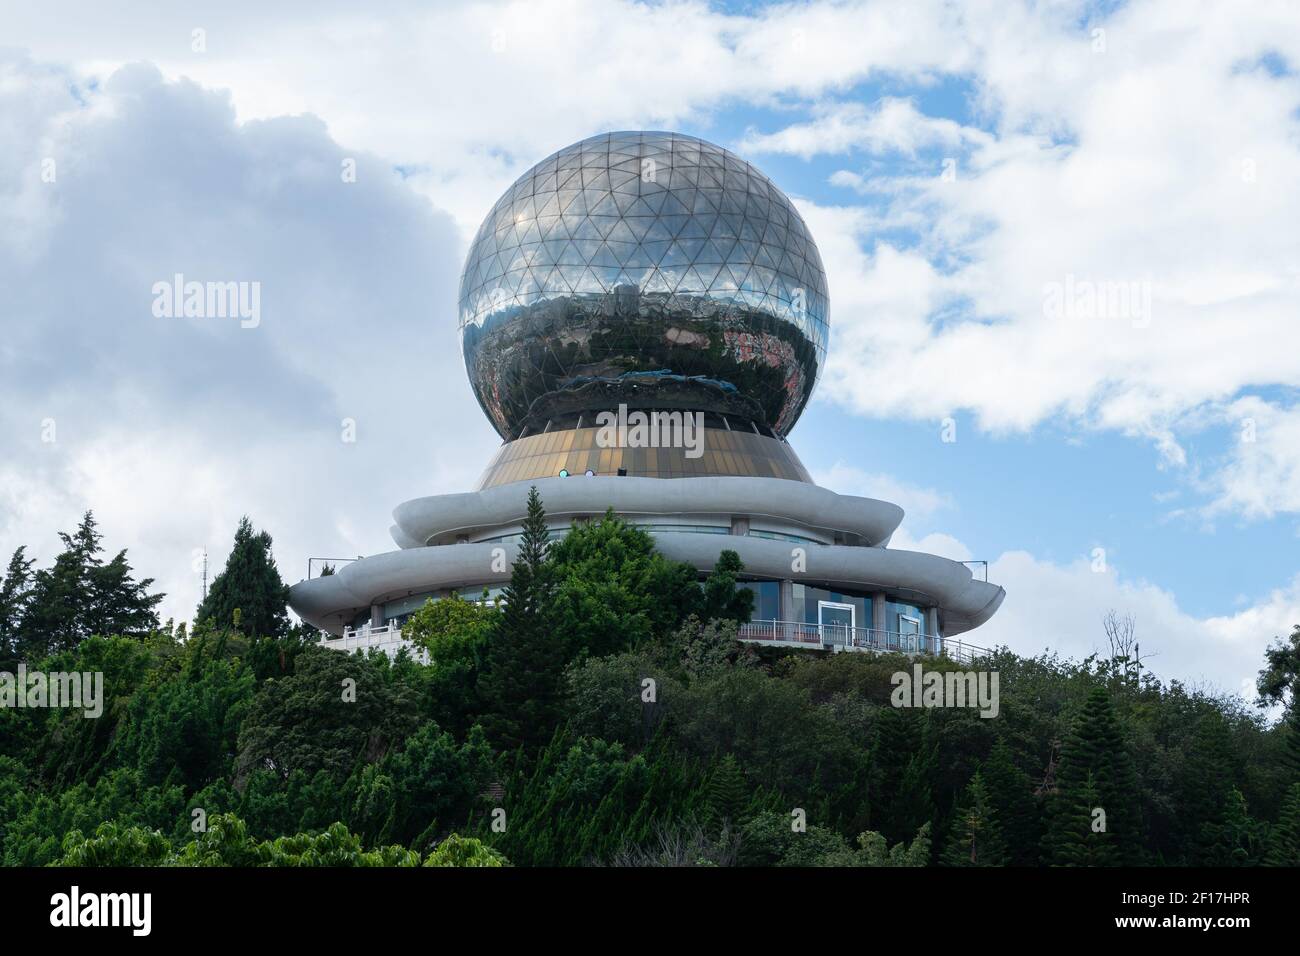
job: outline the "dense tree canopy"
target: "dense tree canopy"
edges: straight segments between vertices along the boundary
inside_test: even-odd
[[[1124,661],[1020,657],[1002,649],[981,665],[1001,676],[997,719],[964,708],[900,709],[891,705],[892,676],[913,663],[902,655],[839,654],[759,648],[735,639],[752,606],[736,553],[722,550],[711,578],[659,556],[650,536],[607,513],[552,540],[541,499],[533,493],[517,562],[503,603],[451,598],[424,605],[403,627],[422,655],[345,654],[322,647],[303,629],[290,629],[268,537],[241,521],[234,551],[193,629],[157,623],[147,581],[133,581],[123,555],[104,563],[90,515],[50,568],[41,569],[19,548],[0,583],[0,635],[6,655],[35,669],[103,674],[103,710],[95,720],[70,710],[0,708],[0,862],[8,864],[223,866],[751,865],[776,866],[1297,865],[1300,861],[1300,711],[1296,702],[1298,631],[1268,650],[1260,675],[1261,699],[1285,709],[1279,722],[1238,698],[1159,682]],[[966,669],[943,657],[924,660],[930,671]]]

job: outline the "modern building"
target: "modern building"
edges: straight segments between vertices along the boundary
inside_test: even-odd
[[[503,440],[474,491],[409,500],[394,509],[394,551],[358,560],[293,586],[289,603],[300,616],[329,633],[329,646],[397,648],[402,622],[429,598],[499,592],[509,577],[530,486],[537,485],[555,534],[609,509],[651,532],[661,553],[709,573],[724,548],[738,552],[756,599],[754,620],[741,631],[747,641],[850,650],[967,653],[958,637],[989,619],[1005,594],[959,561],[886,547],[904,512],[893,503],[835,493],[815,485],[786,438],[804,409],[826,360],[829,333],[827,283],[819,252],[802,218],[784,193],[756,168],[725,149],[690,136],[663,132],[618,132],[588,138],[551,155],[523,175],[492,208],[473,241],[460,282],[459,323],[466,369],[481,407]]]

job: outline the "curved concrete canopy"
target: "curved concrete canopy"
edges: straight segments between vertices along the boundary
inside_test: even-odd
[[[725,537],[685,532],[656,535],[656,548],[669,559],[686,561],[703,571],[710,571],[723,548],[737,551],[745,565],[745,574],[768,579],[791,579],[817,585],[866,592],[885,591],[939,607],[945,637],[964,632],[986,621],[997,609],[1006,593],[997,585],[974,580],[969,569],[958,562],[925,553],[866,547],[812,546],[805,548],[806,573],[791,573],[792,546],[787,542],[736,536]],[[357,612],[396,597],[452,588],[466,590],[507,583],[515,552],[514,545],[484,543],[415,548],[376,555],[342,567],[336,574],[300,582],[291,589],[290,602],[296,612],[315,626],[338,634]],[[504,563],[497,549],[504,549]]]
[[[782,479],[745,477],[655,478],[575,475],[565,478],[554,477],[489,488],[477,492],[422,497],[405,502],[394,509],[393,539],[402,549],[454,541],[456,536],[516,523],[524,518],[529,485],[537,485],[548,516],[565,518],[600,514],[610,507],[619,515],[744,515],[798,525],[828,533],[855,536],[862,544],[876,547],[886,543],[905,515],[898,505],[874,499],[844,495],[807,483]]]

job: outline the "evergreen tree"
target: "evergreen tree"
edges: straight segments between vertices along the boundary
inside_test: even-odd
[[[252,637],[282,637],[288,633],[289,625],[286,610],[289,590],[280,577],[272,552],[272,537],[265,531],[255,532],[248,517],[243,516],[235,534],[233,547],[224,568],[211,583],[207,596],[196,609],[195,622],[207,621],[220,628],[232,628]]]
[[[1233,809],[1232,795],[1236,761],[1227,725],[1218,709],[1209,709],[1199,717],[1187,754],[1177,775],[1180,810],[1175,819],[1180,853],[1187,865],[1212,865],[1211,860],[1221,860],[1223,855],[1220,833],[1228,812]]]
[[[1220,822],[1206,824],[1202,843],[1207,848],[1203,856],[1205,866],[1254,866],[1258,861],[1260,848],[1259,825],[1249,816],[1244,797],[1238,789],[1232,788],[1225,800],[1225,805],[1218,816]]]
[[[92,513],[87,511],[74,534],[59,533],[64,546],[51,568],[38,570],[32,578],[32,587],[25,597],[22,619],[18,627],[18,651],[29,660],[73,648],[90,635],[143,637],[158,626],[156,607],[165,595],[147,593],[153,579],[133,580],[124,550],[106,565],[101,561],[101,537]]]
[[[569,656],[565,637],[553,630],[553,580],[546,560],[549,547],[549,531],[539,493],[534,485],[528,495],[526,518],[510,581],[503,594],[503,608],[487,648],[485,663],[478,679],[478,695],[484,715],[483,724],[490,738],[503,749],[544,744],[551,737],[560,712],[561,677]]]
[[[601,519],[575,524],[567,534],[551,546],[546,557],[553,589],[553,625],[564,634],[572,649],[601,657],[668,634],[702,601],[696,569],[687,563],[670,561],[656,551],[654,537],[608,511]]]
[[[989,803],[997,817],[1010,865],[1029,866],[1036,865],[1038,858],[1038,845],[1041,837],[1037,806],[1033,793],[1033,783],[1029,775],[1016,765],[1009,745],[1001,736],[996,742],[981,772],[989,793]]]
[[[21,546],[13,553],[3,579],[0,583],[0,665],[6,665],[17,657],[21,624],[30,601],[32,582],[32,568],[36,560],[25,558],[25,546]]]
[[[1300,783],[1295,783],[1288,789],[1277,823],[1270,829],[1264,861],[1266,865],[1274,867],[1300,867]]]
[[[727,754],[716,766],[708,781],[708,803],[711,821],[718,829],[727,824],[734,828],[743,824],[746,810],[749,802],[749,792],[741,769],[733,754]]]
[[[721,552],[712,572],[703,584],[701,619],[705,621],[716,619],[732,620],[742,624],[750,621],[754,608],[754,592],[748,588],[737,589],[737,579],[744,566],[737,552],[728,549]]]
[[[1008,860],[996,812],[981,773],[977,771],[972,778],[954,814],[948,840],[940,862],[947,866],[1005,866]]]
[[[881,711],[870,756],[872,825],[891,843],[906,840],[933,817],[932,787],[934,754],[924,749],[919,718],[909,712],[888,706]]]
[[[1291,703],[1288,708],[1285,723],[1285,749],[1282,761],[1284,768],[1288,771],[1290,783],[1300,783],[1300,676],[1294,682],[1291,694]]]
[[[1107,691],[1099,686],[1091,691],[1062,750],[1057,776],[1057,793],[1050,797],[1043,855],[1049,864],[1069,866],[1130,865],[1140,862],[1140,826],[1136,775]],[[1105,829],[1097,829],[1103,819]]]

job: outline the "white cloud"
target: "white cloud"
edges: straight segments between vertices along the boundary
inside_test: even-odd
[[[910,99],[887,96],[872,107],[856,102],[837,103],[816,110],[817,116],[810,122],[791,125],[775,133],[763,134],[750,130],[738,147],[745,153],[785,153],[807,158],[823,153],[840,154],[856,149],[873,153],[894,152],[913,155],[920,149],[930,147],[959,147],[989,144],[993,138],[984,131],[964,126],[950,119],[923,115]]]
[[[1254,396],[1248,396],[1226,405],[1220,413],[1233,438],[1227,464],[1212,475],[1208,482],[1215,497],[1206,511],[1211,515],[1226,511],[1240,512],[1246,516],[1269,518],[1280,512],[1300,512],[1300,406],[1283,407]]]
[[[74,93],[70,76],[29,61],[4,58],[0,97],[20,96],[27,80],[38,91],[42,109],[4,109],[3,161],[18,173],[0,180],[0,209],[46,210],[26,217],[22,248],[0,245],[0,284],[6,291],[4,335],[0,339],[0,553],[25,543],[45,564],[85,508],[97,512],[109,548],[129,547],[137,571],[170,592],[163,613],[187,618],[197,602],[200,582],[191,569],[193,549],[208,546],[219,569],[241,512],[273,533],[286,580],[297,581],[306,555],[343,555],[388,550],[389,510],[406,497],[470,485],[497,443],[468,389],[455,341],[454,298],[462,245],[455,225],[368,154],[357,152],[359,180],[346,184],[340,176],[343,153],[316,119],[298,117],[236,124],[228,97],[188,83],[167,83],[149,67],[137,65],[116,72],[99,90]],[[231,319],[162,319],[152,315],[152,285],[178,273],[202,281],[258,281],[263,295],[261,324],[247,330]],[[54,182],[42,181],[40,159],[47,154],[58,159]],[[341,441],[344,418],[356,420],[356,443]],[[433,421],[458,423],[438,437]]]
[[[1113,566],[1102,572],[1093,571],[1092,561],[1083,557],[1065,566],[1042,560],[1020,551],[1005,553],[990,565],[989,578],[1007,588],[1005,601],[993,619],[969,635],[970,641],[987,646],[1003,644],[1026,656],[1052,650],[1079,660],[1095,652],[1105,655],[1109,649],[1101,621],[1109,609],[1134,615],[1138,642],[1149,670],[1165,681],[1172,679],[1236,694],[1251,686],[1264,661],[1264,651],[1275,639],[1289,634],[1300,621],[1300,575],[1241,611],[1229,616],[1198,618],[1181,609],[1173,594],[1149,582],[1123,578]]]
[[[883,212],[801,204],[822,249],[832,289],[832,347],[821,395],[861,415],[934,419],[965,409],[991,431],[1026,430],[1060,418],[1151,440],[1168,466],[1190,465],[1183,438],[1206,410],[1217,410],[1247,389],[1293,384],[1300,379],[1300,231],[1300,76],[1300,11],[1293,5],[1203,5],[1195,29],[1183,29],[1181,4],[1159,1],[1126,5],[1105,19],[1106,52],[1093,53],[1087,31],[1057,9],[1011,7],[1011,22],[1004,29],[981,7],[966,17],[964,44],[990,139],[965,136],[956,182],[933,176],[840,170],[831,181],[883,200]],[[1271,421],[1271,437],[1236,457],[1217,479],[1218,504],[1258,516],[1297,509],[1295,434],[1288,415],[1260,410]],[[879,149],[888,138],[872,139],[842,117],[871,118],[862,106],[816,102],[822,118],[795,124],[757,142],[800,154]],[[1079,290],[1134,289],[1136,309],[1097,306]],[[878,238],[881,223],[910,224],[921,234],[914,247]],[[1269,51],[1292,66],[1282,74],[1256,65]],[[1050,298],[1069,289],[1076,308],[1053,311]],[[951,129],[933,145],[949,147],[959,135]],[[926,118],[908,115],[910,128],[927,129]]]

